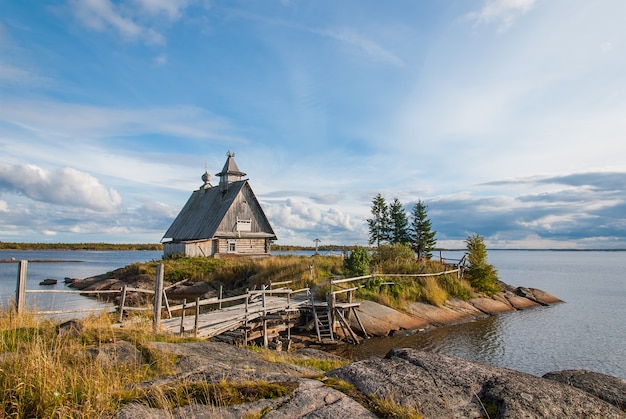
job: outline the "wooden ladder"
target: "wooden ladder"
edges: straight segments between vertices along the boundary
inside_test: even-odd
[[[334,341],[334,337],[331,325],[331,317],[330,312],[328,306],[320,310],[316,309],[315,304],[312,304],[312,309],[316,331],[318,339],[318,342],[322,342],[325,338],[331,340],[329,341]]]

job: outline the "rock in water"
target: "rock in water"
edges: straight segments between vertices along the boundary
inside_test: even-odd
[[[39,285],[56,285],[58,281],[56,279],[52,279],[48,278],[40,282]]]

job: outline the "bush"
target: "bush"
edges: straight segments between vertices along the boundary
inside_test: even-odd
[[[499,278],[496,270],[494,266],[487,263],[487,252],[483,237],[477,234],[469,236],[466,240],[469,266],[466,272],[468,280],[474,289],[492,295],[502,290],[498,283]]]
[[[349,256],[344,259],[343,266],[345,275],[352,277],[364,276],[369,274],[370,270],[370,256],[368,251],[364,247],[356,246],[351,252]]]

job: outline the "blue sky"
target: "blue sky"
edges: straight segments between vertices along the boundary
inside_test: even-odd
[[[482,234],[490,247],[527,248],[626,248],[626,3],[621,0],[400,0],[389,2],[362,0],[203,1],[199,0],[0,0],[0,240],[38,242],[158,242],[192,191],[200,186],[205,166],[212,175],[221,171],[229,149],[248,178],[279,238],[277,244],[313,245],[316,237],[324,244],[367,244],[371,200],[379,192],[390,202],[397,197],[409,210],[419,198],[425,202],[440,246],[457,248],[470,233]]]

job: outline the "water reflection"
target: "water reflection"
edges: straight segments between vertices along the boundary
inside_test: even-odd
[[[505,348],[502,336],[502,319],[497,316],[493,316],[466,323],[437,328],[427,331],[407,336],[388,337],[367,339],[362,345],[341,347],[338,351],[342,356],[352,359],[364,359],[371,356],[383,356],[392,348],[406,347],[461,357],[466,359],[490,363],[499,364],[505,356]]]

